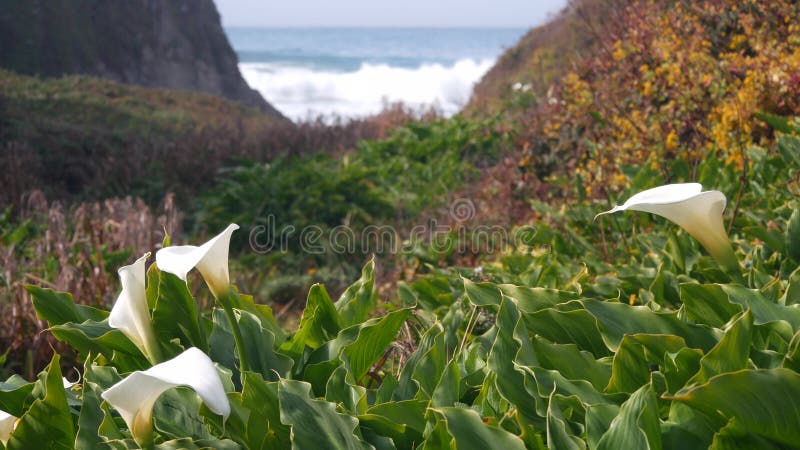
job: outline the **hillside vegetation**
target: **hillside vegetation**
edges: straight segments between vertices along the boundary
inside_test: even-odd
[[[736,163],[746,171],[746,148],[752,144],[768,145],[772,140],[772,128],[759,118],[765,115],[793,116],[800,113],[800,34],[798,23],[800,5],[791,1],[633,1],[589,0],[571,2],[566,11],[549,25],[531,31],[518,46],[508,51],[477,87],[471,111],[501,111],[519,130],[517,143],[522,179],[531,186],[544,182],[549,195],[573,197],[611,197],[630,182],[631,167],[648,164],[658,167],[661,181],[695,179],[697,162],[709,157]],[[677,173],[670,170],[671,161],[682,161],[684,170]]]
[[[170,119],[161,121],[127,88],[77,78],[73,84],[94,86],[77,105],[102,105],[83,122],[74,121],[61,82],[8,77],[9,93],[0,104],[10,105],[14,148],[36,148],[45,162],[70,153],[71,146],[33,146],[40,139],[71,135],[38,131],[27,124],[76,124],[75,148],[114,150],[136,135],[117,119],[108,124],[122,136],[105,147],[94,146],[96,123],[117,112],[164,141],[159,158],[133,161],[152,203],[121,199],[63,207],[30,192],[0,218],[3,263],[5,371],[16,372],[0,388],[0,408],[20,420],[7,436],[6,448],[265,448],[622,450],[800,449],[800,53],[799,4],[788,1],[643,1],[577,0],[551,24],[531,32],[483,80],[468,111],[449,120],[395,113],[374,120],[330,127],[301,124],[277,139],[251,111],[226,109],[241,144],[210,145],[204,154],[205,137],[191,132],[207,120],[203,99],[186,114],[157,99],[151,107]],[[336,236],[363,233],[370,225],[394,227],[400,250],[340,249]],[[262,252],[271,234],[302,228],[323,239],[309,242],[290,234],[284,248]],[[224,229],[228,231],[184,260],[169,244],[197,244]],[[700,182],[666,188],[692,196],[634,195],[661,184]],[[173,370],[189,351],[204,362],[197,370]],[[641,201],[624,213],[597,216],[628,199]],[[173,185],[186,200],[154,205]],[[123,265],[143,273],[118,281],[114,271]],[[133,98],[117,103],[104,89],[121,89]],[[65,388],[61,375],[82,372],[79,384]],[[182,387],[143,395],[145,384]],[[114,396],[132,383],[134,395]],[[148,251],[161,252],[162,257],[138,259]],[[48,90],[62,93],[37,104]]]

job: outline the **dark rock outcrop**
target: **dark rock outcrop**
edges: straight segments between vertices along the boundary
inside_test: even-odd
[[[214,94],[249,105],[278,116],[279,112],[266,102],[259,93],[248,86],[238,69],[237,58],[222,28],[219,14],[212,0],[0,0],[0,66],[24,74],[57,77],[67,74],[80,74],[97,76],[135,85],[196,91]]]

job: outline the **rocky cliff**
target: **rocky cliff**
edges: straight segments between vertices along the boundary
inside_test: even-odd
[[[135,85],[197,91],[217,95],[255,107],[277,116],[281,115],[244,81],[238,69],[237,58],[222,28],[219,14],[212,0],[0,0],[0,66],[24,74],[58,77],[67,74],[81,74],[97,76]]]

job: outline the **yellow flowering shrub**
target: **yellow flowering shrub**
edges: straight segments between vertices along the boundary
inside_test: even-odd
[[[579,195],[604,195],[603,190],[623,188],[627,182],[621,168],[630,165],[654,164],[669,182],[669,161],[682,159],[692,166],[703,158],[712,156],[742,167],[744,150],[749,144],[767,145],[773,136],[771,130],[755,116],[759,112],[788,116],[800,115],[800,3],[788,0],[654,1],[628,1],[614,21],[609,21],[597,30],[592,52],[585,52],[570,71],[554,82],[543,96],[519,114],[518,122],[524,125],[520,137],[526,163],[537,166],[537,173],[543,173],[542,165],[548,163],[551,175],[568,170],[592,186]]]

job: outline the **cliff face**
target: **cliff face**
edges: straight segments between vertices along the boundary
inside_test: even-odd
[[[81,74],[97,76],[135,85],[197,91],[222,96],[279,116],[278,112],[244,81],[238,69],[237,58],[224,33],[219,15],[212,0],[123,0],[119,1],[97,0],[0,0],[0,66],[24,74],[58,77],[67,74]]]

